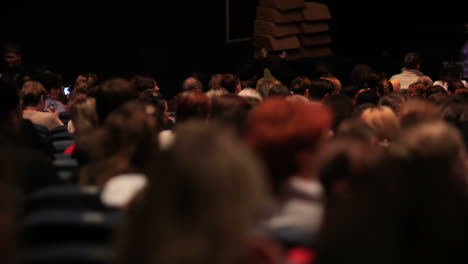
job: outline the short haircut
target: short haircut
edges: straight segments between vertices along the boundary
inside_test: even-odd
[[[408,93],[411,97],[412,96],[424,97],[426,90],[426,85],[420,82],[417,82],[410,85],[409,85],[408,89]]]
[[[417,65],[421,64],[421,59],[419,55],[417,53],[413,52],[406,53],[403,59],[403,67],[409,69],[416,69],[417,67]]]
[[[203,90],[203,86],[202,82],[198,79],[194,77],[188,77],[188,78],[184,80],[182,86],[182,90],[185,92],[194,91],[198,91],[202,92]]]
[[[211,101],[209,97],[205,94],[199,91],[192,91],[190,92],[184,92],[177,95],[175,100],[176,106],[176,122],[180,123],[180,122],[189,120],[194,119],[207,119],[210,113],[211,105]]]
[[[135,98],[135,93],[132,86],[130,82],[124,79],[119,78],[115,78],[104,82],[103,84],[97,87],[95,91],[94,96],[96,100],[96,110],[98,117],[98,122],[102,124],[110,113],[124,103],[130,100]]]
[[[23,84],[21,91],[21,98],[23,102],[23,107],[30,106],[37,106],[40,102],[41,96],[45,96],[46,95],[46,91],[44,87],[40,82],[36,81],[28,81]]]
[[[239,84],[239,79],[237,75],[235,74],[227,73],[229,74],[224,74],[221,82],[221,86],[226,89],[229,93],[233,94],[236,92],[236,88]]]
[[[295,94],[299,94],[303,96],[307,89],[311,90],[310,89],[311,85],[311,80],[307,77],[303,76],[299,76],[295,78],[294,78],[291,83],[291,91]]]
[[[311,80],[310,97],[316,99],[320,100],[324,98],[326,94],[331,95],[332,95],[335,89],[335,85],[332,81],[325,79],[317,78],[319,79],[315,79]]]

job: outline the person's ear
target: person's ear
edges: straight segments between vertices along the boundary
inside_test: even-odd
[[[305,94],[304,92],[304,96],[309,97],[310,93],[310,89],[306,89]]]

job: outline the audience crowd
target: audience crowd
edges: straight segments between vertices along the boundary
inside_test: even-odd
[[[402,70],[389,73],[377,71],[372,65],[356,64],[349,72],[349,84],[334,75],[331,65],[310,65],[310,75],[295,76],[286,59],[264,54],[237,72],[211,73],[207,83],[195,74],[180,82],[179,93],[173,98],[164,97],[166,87],[159,87],[155,76],[141,75],[103,80],[94,73],[78,73],[70,94],[64,94],[63,82],[58,70],[27,66],[23,63],[21,49],[7,44],[3,51],[5,65],[0,74],[0,261],[6,264],[21,263],[218,264],[397,263],[468,263],[468,158],[466,144],[468,137],[468,87],[460,60],[442,62],[439,76],[424,76],[424,65],[417,52],[410,52],[402,58]]]

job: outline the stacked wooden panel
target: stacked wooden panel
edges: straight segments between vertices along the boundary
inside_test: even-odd
[[[271,51],[286,51],[289,59],[296,59],[304,57],[314,57],[327,56],[331,55],[331,50],[328,46],[332,41],[328,33],[329,29],[328,20],[332,18],[326,5],[314,2],[304,2],[304,0],[259,0],[259,6],[257,7],[253,41],[254,46],[260,48],[265,48]]]

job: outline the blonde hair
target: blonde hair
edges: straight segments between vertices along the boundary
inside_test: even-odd
[[[361,120],[371,127],[375,132],[380,140],[387,140],[392,141],[398,136],[400,129],[399,121],[397,116],[392,109],[386,106],[379,106],[366,109],[361,115]]]
[[[23,85],[21,89],[21,98],[23,101],[23,107],[30,106],[37,106],[40,102],[41,96],[46,95],[46,92],[47,93],[45,88],[40,82],[31,80],[30,81],[26,81]]]

